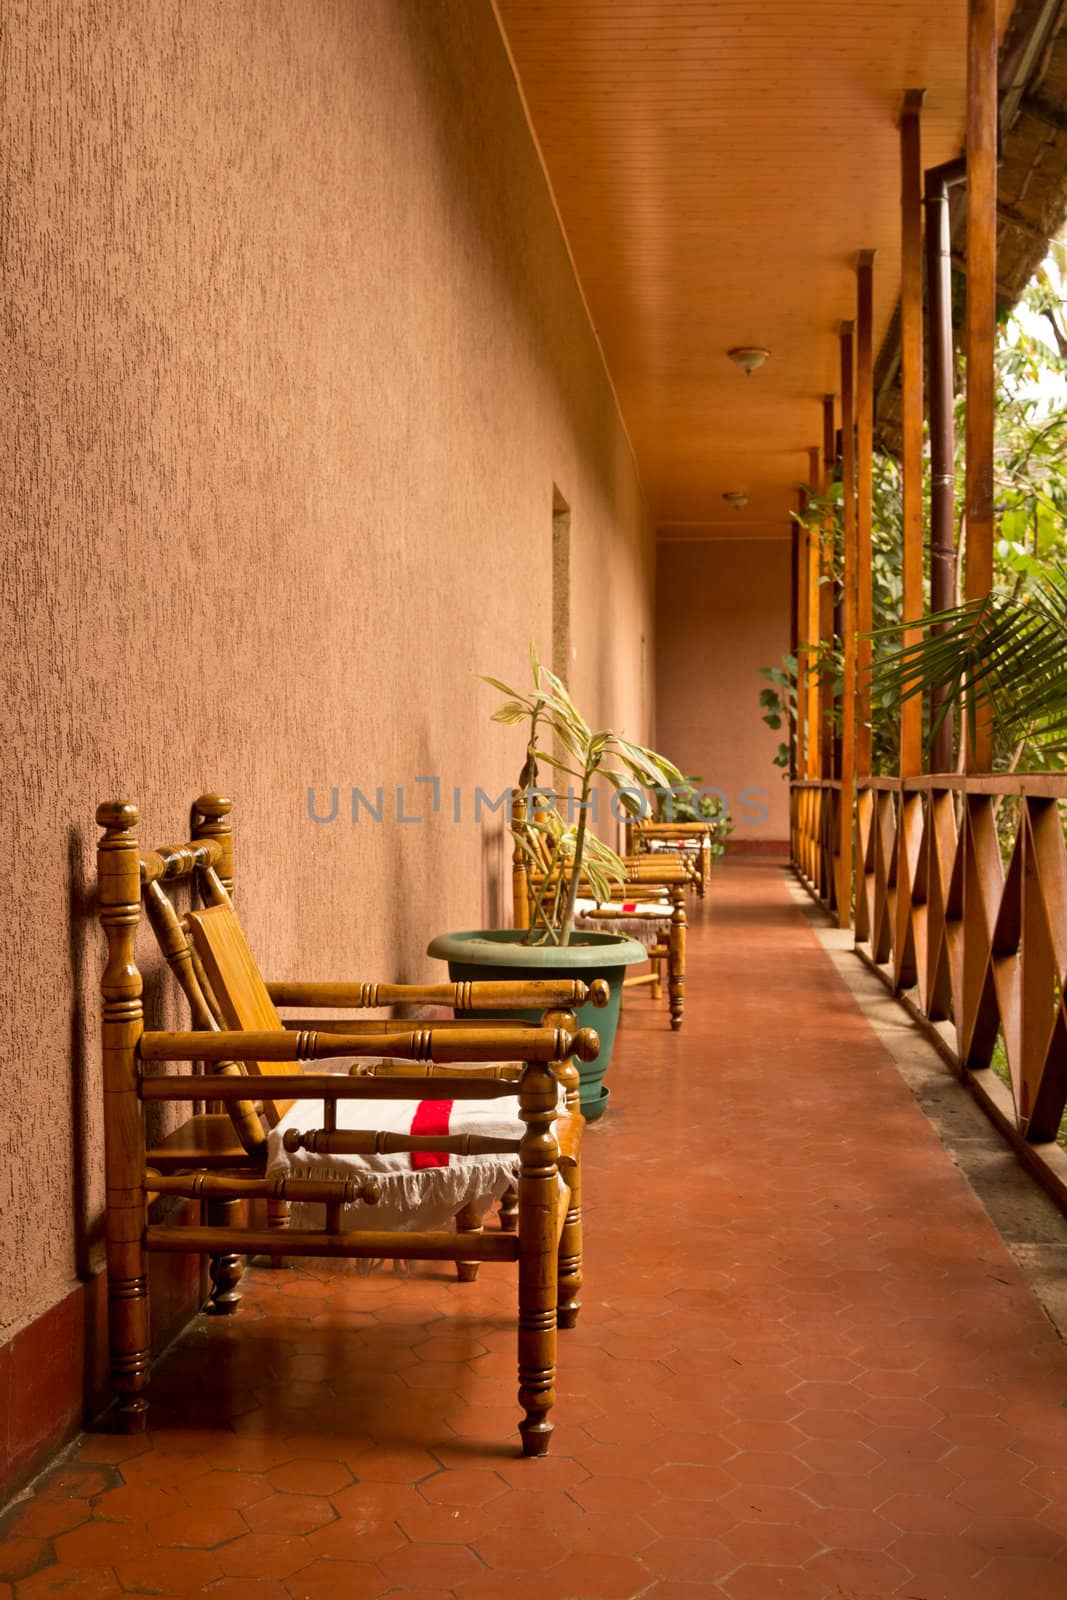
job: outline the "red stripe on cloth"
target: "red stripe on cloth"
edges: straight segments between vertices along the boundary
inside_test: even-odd
[[[411,1135],[448,1135],[453,1102],[444,1100],[440,1101],[425,1100],[420,1102],[411,1124]],[[449,1155],[443,1152],[423,1151],[412,1151],[411,1156],[412,1170],[449,1166]]]
[[[637,908],[637,902],[632,903],[623,903],[622,908],[623,912],[628,913],[636,912]]]

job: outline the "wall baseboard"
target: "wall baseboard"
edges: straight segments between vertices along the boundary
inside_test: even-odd
[[[108,1403],[106,1278],[102,1271],[86,1279],[0,1347],[0,1507],[36,1475],[59,1449],[104,1411]],[[153,1356],[166,1348],[202,1305],[200,1263],[196,1257],[154,1256],[150,1259]]]

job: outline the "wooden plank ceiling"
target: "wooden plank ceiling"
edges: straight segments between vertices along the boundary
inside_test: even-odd
[[[497,0],[499,15],[593,320],[599,335],[661,537],[785,537],[798,485],[807,475],[807,447],[820,439],[821,396],[839,389],[838,323],[854,314],[854,261],[859,248],[876,248],[875,348],[884,337],[899,290],[898,115],[905,87],[924,87],[923,162],[928,166],[959,155],[965,134],[966,0],[713,0]],[[727,359],[726,350],[747,343],[770,348],[767,365],[748,378]],[[748,506],[733,511],[721,497],[736,490],[748,493]]]

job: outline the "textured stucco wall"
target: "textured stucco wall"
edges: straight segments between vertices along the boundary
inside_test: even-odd
[[[659,546],[655,673],[658,739],[684,771],[699,774],[726,794],[734,820],[736,839],[780,841],[788,837],[788,787],[781,770],[772,763],[781,736],[763,725],[759,704],[762,666],[777,665],[789,648],[791,549],[789,541],[761,539],[662,542]]]
[[[0,1339],[56,1301],[87,1268],[100,1230],[101,1174],[96,985],[101,943],[88,915],[98,800],[136,799],[148,842],[185,838],[190,798],[212,786],[234,797],[240,902],[266,974],[426,978],[435,970],[422,953],[431,933],[486,922],[509,905],[500,821],[478,829],[469,818],[474,785],[499,793],[522,760],[515,732],[488,722],[495,696],[473,674],[523,675],[531,634],[550,653],[552,485],[572,506],[574,686],[595,716],[650,734],[654,550],[637,480],[488,3],[432,0],[7,0],[0,142],[0,229],[5,240],[3,429],[6,484],[0,582],[10,635],[2,666],[9,730],[5,767],[6,914],[2,922],[4,1057],[10,1082],[0,1133]],[[419,775],[441,775],[445,814],[420,826],[346,821],[349,787],[396,789]],[[340,820],[320,827],[306,818],[306,789],[342,788]],[[462,789],[463,822],[449,821],[452,787]],[[169,1015],[151,982],[149,1016]]]

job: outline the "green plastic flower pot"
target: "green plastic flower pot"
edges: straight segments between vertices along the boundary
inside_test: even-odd
[[[567,947],[522,944],[523,930],[512,929],[464,931],[437,936],[428,947],[428,955],[447,961],[451,981],[513,980],[567,977],[590,983],[600,977],[610,985],[609,1005],[598,1010],[590,1001],[578,1010],[579,1026],[594,1028],[600,1037],[600,1053],[594,1062],[579,1063],[581,1109],[587,1120],[595,1120],[604,1113],[609,1092],[603,1081],[611,1056],[619,1017],[626,966],[648,960],[647,950],[638,942],[623,935],[580,931]],[[456,1013],[464,1017],[493,1015],[520,1020],[540,1021],[540,1011],[502,1010],[498,1013]]]

